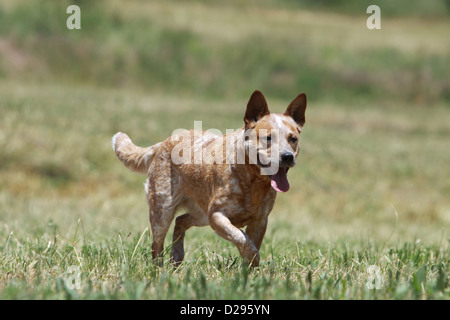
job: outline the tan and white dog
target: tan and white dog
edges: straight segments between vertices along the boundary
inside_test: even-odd
[[[125,166],[133,171],[147,175],[146,189],[153,240],[152,247],[152,258],[160,263],[165,237],[178,209],[183,207],[187,213],[177,217],[174,229],[171,261],[178,266],[184,259],[184,238],[186,230],[194,226],[211,226],[217,234],[236,245],[243,259],[252,266],[258,266],[260,258],[259,251],[267,226],[268,216],[273,207],[277,192],[286,192],[289,188],[287,170],[295,165],[299,149],[299,135],[305,122],[306,96],[303,92],[293,100],[283,114],[274,114],[269,111],[266,100],[260,91],[255,91],[249,100],[245,114],[243,127],[233,132],[221,136],[202,131],[182,131],[152,146],[145,148],[135,146],[126,134],[119,132],[112,139],[113,150]],[[239,228],[246,227],[245,233]]]

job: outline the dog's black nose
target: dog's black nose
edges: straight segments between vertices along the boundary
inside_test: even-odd
[[[290,164],[294,161],[294,157],[293,153],[289,152],[286,152],[281,154],[281,159],[282,163],[289,164]]]

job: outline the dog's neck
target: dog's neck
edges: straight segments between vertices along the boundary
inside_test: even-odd
[[[249,174],[260,180],[270,184],[270,177],[266,175],[261,174],[261,169],[257,163],[251,163],[248,151],[245,146],[245,128],[243,127],[236,130],[234,133],[225,135],[226,143],[226,152],[225,156],[228,164],[235,168],[243,169]]]

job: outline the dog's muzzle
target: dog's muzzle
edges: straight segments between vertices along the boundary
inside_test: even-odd
[[[293,153],[291,152],[283,152],[280,157],[280,167],[293,167],[295,164],[295,158]]]

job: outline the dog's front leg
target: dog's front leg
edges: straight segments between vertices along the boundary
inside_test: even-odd
[[[245,262],[249,264],[251,267],[255,267],[259,266],[260,256],[258,250],[252,240],[248,236],[245,232],[234,226],[226,216],[220,211],[217,211],[210,214],[209,219],[210,224],[217,234],[236,245],[241,255]]]
[[[247,233],[248,237],[252,240],[258,251],[259,251],[262,243],[263,238],[264,238],[267,227],[268,218],[266,216],[265,218],[253,222],[248,225],[245,232]]]

